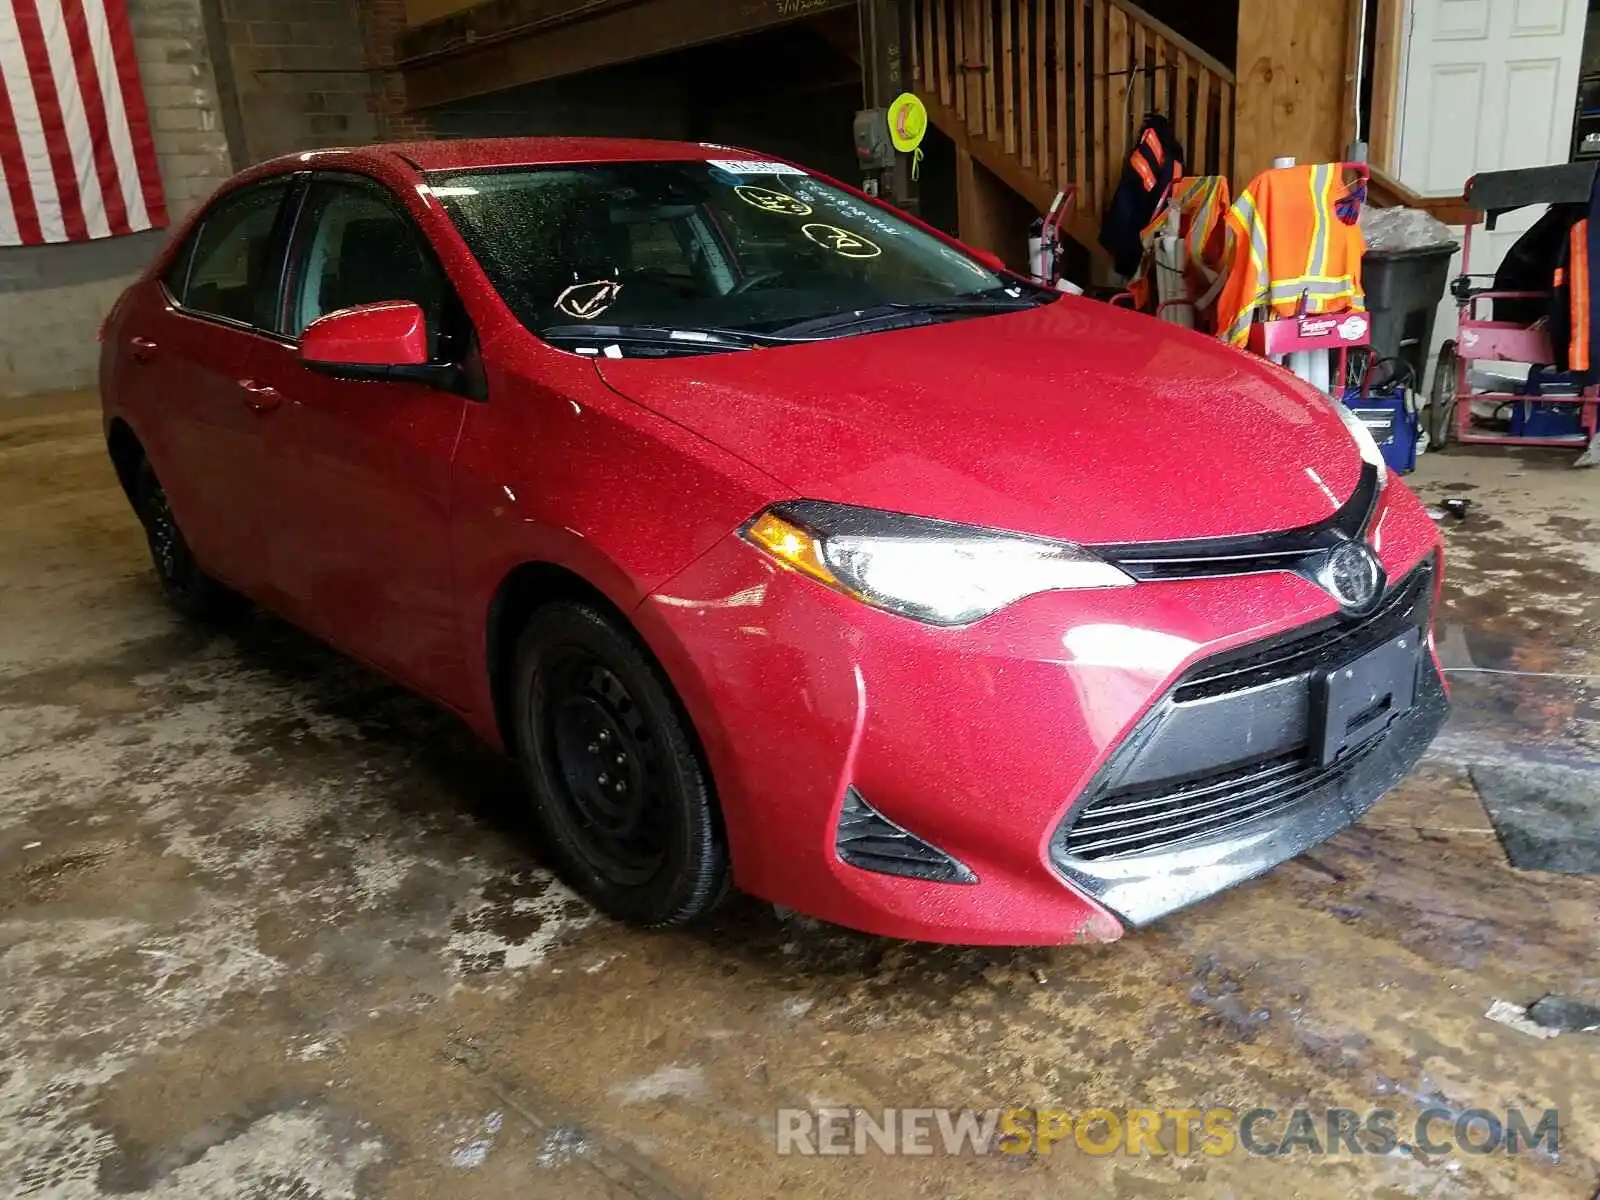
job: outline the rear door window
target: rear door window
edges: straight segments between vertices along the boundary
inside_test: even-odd
[[[221,198],[206,215],[185,249],[174,260],[173,269],[182,269],[183,279],[174,279],[170,269],[166,285],[183,308],[192,312],[265,330],[276,330],[282,270],[280,216],[292,181],[278,179],[240,189]]]

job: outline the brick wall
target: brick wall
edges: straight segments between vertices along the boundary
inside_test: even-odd
[[[227,53],[224,101],[237,106],[235,155],[242,165],[305,149],[375,141],[379,132],[363,34],[352,0],[221,0],[220,31]]]
[[[96,332],[109,305],[165,241],[164,231],[61,246],[0,247],[0,396],[89,386],[94,382],[98,351]],[[199,0],[129,0],[129,10],[154,130],[154,138],[168,204],[176,221],[232,172]]]
[[[397,42],[407,23],[405,0],[355,0],[364,39],[365,60],[371,71],[372,92],[370,102],[382,137],[389,140],[416,139],[434,136],[433,122],[427,114],[408,112],[403,81],[395,65]]]
[[[128,0],[164,186],[175,222],[239,167],[287,152],[392,138],[429,136],[429,122],[405,112],[404,88],[394,67],[394,40],[404,25],[404,0]],[[109,305],[165,242],[165,230],[134,236],[61,246],[0,248],[0,396],[93,386],[98,360],[96,332]]]

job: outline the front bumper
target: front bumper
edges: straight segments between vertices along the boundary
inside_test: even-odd
[[[895,938],[980,944],[1049,944],[1106,939],[1270,868],[1354,821],[1414,763],[1443,719],[1444,697],[1431,652],[1425,655],[1414,708],[1350,768],[1314,781],[1276,807],[1185,837],[1107,855],[1077,853],[1072,836],[1095,799],[1155,783],[1192,786],[1218,771],[1246,769],[1259,750],[1291,751],[1295,725],[1287,690],[1259,709],[1252,728],[1216,729],[1193,723],[1177,694],[1210,667],[1313,628],[1348,628],[1330,597],[1305,579],[1284,571],[1144,583],[1132,588],[1038,595],[963,629],[939,629],[871,609],[780,567],[732,536],[641,605],[635,619],[678,689],[699,734],[718,790],[738,886],[751,894],[835,923]],[[844,862],[835,840],[851,789],[880,815],[964,865],[977,882],[950,882],[882,873]],[[1391,485],[1373,522],[1370,539],[1391,579],[1402,580],[1436,553],[1437,531],[1405,488]],[[1155,732],[1177,733],[1201,750],[1197,758],[1150,758]]]
[[[1151,921],[1274,867],[1355,822],[1415,765],[1449,714],[1446,694],[1432,654],[1421,653],[1410,710],[1324,766],[1314,749],[1315,676],[1431,625],[1436,569],[1425,561],[1392,588],[1376,612],[1359,622],[1332,620],[1205,660],[1185,672],[1142,719],[1088,787],[1051,839],[1051,862],[1064,878],[1133,926]]]

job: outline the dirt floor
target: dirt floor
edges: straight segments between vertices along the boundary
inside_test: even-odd
[[[1600,1184],[1600,1033],[1544,1040],[1484,1018],[1495,999],[1525,1004],[1551,991],[1600,1002],[1600,879],[1510,869],[1467,769],[1533,763],[1594,772],[1600,749],[1600,471],[1569,471],[1570,452],[1488,452],[1428,457],[1413,484],[1428,502],[1468,497],[1471,515],[1446,527],[1451,578],[1442,636],[1455,689],[1455,715],[1424,766],[1354,829],[1257,881],[1109,946],[1042,951],[969,951],[876,941],[736,902],[708,929],[659,936],[601,920],[535,864],[508,769],[440,713],[265,616],[225,635],[182,625],[161,607],[140,536],[107,465],[92,397],[66,396],[0,407],[0,1196],[257,1200],[753,1197],[1569,1197],[1591,1200]],[[780,1109],[824,1106],[1275,1109],[1257,1137],[1270,1151],[1293,1109],[1395,1110],[1402,1144],[1385,1153],[1088,1154],[1068,1138],[1049,1153],[813,1156],[775,1152]],[[1559,1149],[1482,1155],[1425,1149],[1408,1138],[1419,1111],[1560,1111]]]

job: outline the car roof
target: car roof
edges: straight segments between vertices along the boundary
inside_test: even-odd
[[[655,160],[701,161],[709,159],[771,160],[772,156],[724,145],[661,140],[588,137],[530,137],[526,138],[450,139],[388,143],[362,147],[338,148],[288,156],[273,163],[277,168],[315,166],[326,168],[384,157],[397,158],[422,172],[574,163]]]

